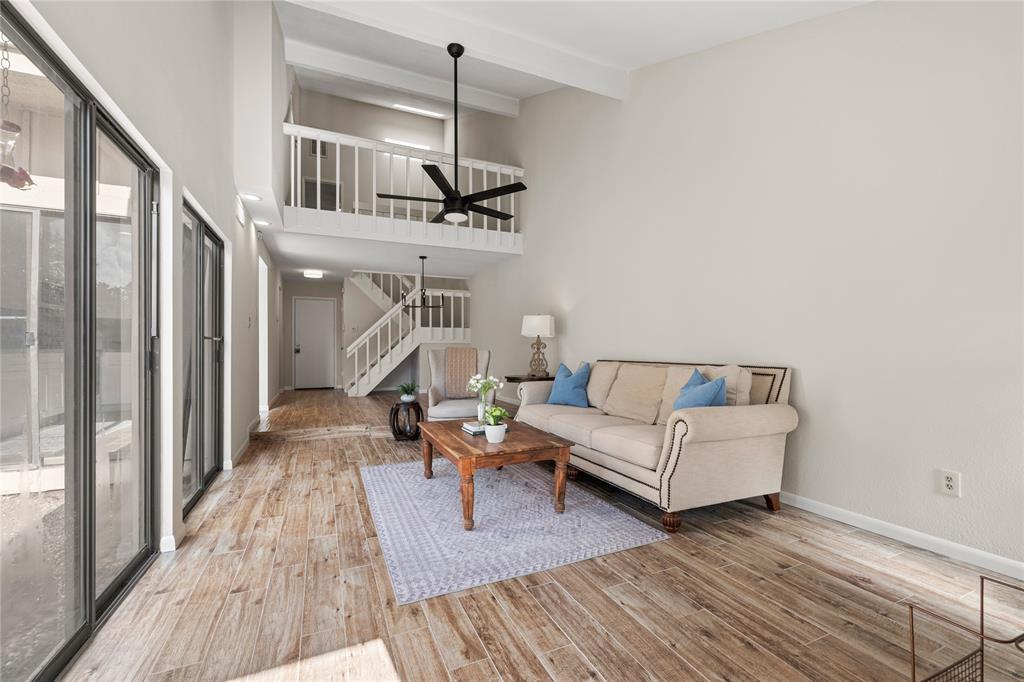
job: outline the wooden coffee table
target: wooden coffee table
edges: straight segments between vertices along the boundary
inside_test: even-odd
[[[472,436],[462,430],[462,420],[425,422],[421,424],[422,451],[425,478],[430,479],[433,475],[432,467],[433,451],[437,451],[456,466],[461,479],[461,493],[465,531],[474,528],[473,514],[474,502],[474,471],[485,468],[500,468],[507,464],[512,464],[553,460],[555,464],[554,487],[554,506],[557,513],[563,512],[567,470],[572,442],[520,422],[510,422],[505,441],[495,444],[489,443],[484,436]]]

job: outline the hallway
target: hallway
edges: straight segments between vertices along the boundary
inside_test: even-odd
[[[222,473],[186,520],[188,534],[178,551],[160,555],[68,672],[66,679],[157,680],[228,679],[318,680],[653,679],[737,679],[794,680],[895,679],[907,673],[906,598],[969,621],[977,616],[977,578],[975,569],[790,507],[773,516],[752,505],[733,503],[686,512],[680,532],[669,540],[527,576],[397,607],[359,478],[359,467],[419,458],[419,443],[396,444],[382,428],[393,394],[350,399],[335,390],[286,393],[236,469]],[[961,657],[973,643],[948,629],[926,621],[918,630],[919,672]],[[582,475],[578,482],[656,525],[657,510]],[[1020,660],[987,656],[989,680],[1012,679]],[[353,428],[336,437],[318,438],[309,429]],[[285,433],[302,433],[302,440],[283,440]]]

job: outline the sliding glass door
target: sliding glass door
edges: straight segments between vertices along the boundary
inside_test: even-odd
[[[0,320],[0,679],[13,681],[55,676],[154,552],[151,507],[151,376],[146,362],[156,330],[152,329],[150,205],[156,180],[152,166],[116,128],[5,4],[0,26]]]
[[[198,500],[209,483],[222,468],[222,417],[221,404],[223,353],[223,243],[187,204],[184,211],[183,238],[183,291],[185,304],[183,314],[184,382],[184,444],[182,466],[183,505],[186,514]]]

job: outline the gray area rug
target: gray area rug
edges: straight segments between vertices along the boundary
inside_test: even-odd
[[[501,470],[488,469],[475,473],[475,529],[463,531],[459,477],[453,465],[443,458],[434,458],[434,478],[424,479],[422,461],[360,467],[360,471],[382,551],[399,605],[539,571],[665,539],[669,536],[624,512],[571,482],[567,484],[565,513],[555,514],[553,507],[553,472],[535,464],[508,465]]]

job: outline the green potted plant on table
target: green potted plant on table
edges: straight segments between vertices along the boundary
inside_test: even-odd
[[[488,405],[484,411],[484,427],[487,440],[491,443],[502,443],[505,439],[507,430],[507,426],[503,421],[510,416],[508,412],[504,407],[493,405]]]
[[[418,386],[417,382],[412,381],[398,385],[401,393],[400,400],[404,403],[410,403],[415,401],[417,396]]]
[[[467,385],[467,390],[473,392],[477,393],[480,401],[477,408],[478,420],[482,425],[485,420],[485,410],[487,406],[488,396],[494,391],[503,387],[504,384],[495,377],[491,376],[484,378],[482,374],[476,374],[471,377]]]

